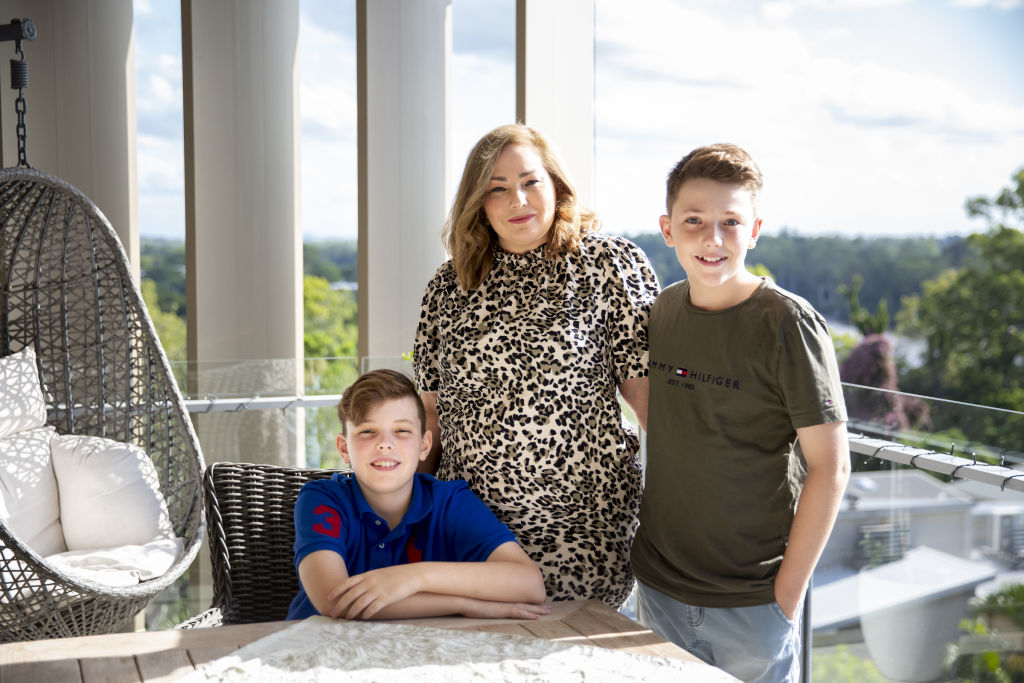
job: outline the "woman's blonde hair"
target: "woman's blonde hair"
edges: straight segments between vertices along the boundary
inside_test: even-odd
[[[466,290],[477,289],[489,272],[493,263],[492,249],[498,244],[498,237],[486,218],[484,204],[495,165],[503,149],[510,144],[528,145],[536,149],[554,184],[556,207],[555,217],[546,243],[545,256],[555,258],[567,252],[574,253],[579,250],[582,236],[599,228],[597,215],[579,202],[576,190],[566,174],[556,151],[541,133],[524,125],[515,124],[498,127],[482,137],[468,156],[456,196],[443,229],[442,238],[455,267],[459,283]]]

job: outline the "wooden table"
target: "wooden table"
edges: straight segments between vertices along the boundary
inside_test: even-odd
[[[169,681],[193,671],[198,666],[228,654],[237,649],[296,622],[270,622],[212,628],[131,633],[0,644],[0,683],[34,681],[49,683],[69,681]],[[551,613],[536,621],[469,619],[454,617],[403,620],[396,623],[460,630],[475,630],[527,635],[574,644],[589,645],[641,654],[676,658],[692,662],[698,661],[692,655],[597,600],[553,603]]]

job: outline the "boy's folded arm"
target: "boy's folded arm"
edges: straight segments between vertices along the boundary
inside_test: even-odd
[[[339,553],[332,550],[318,550],[307,555],[299,562],[298,573],[302,586],[313,605],[320,614],[325,615],[329,614],[333,605],[329,598],[329,594],[348,579],[349,575],[343,558]]]
[[[787,547],[775,581],[776,600],[785,613],[792,618],[831,532],[850,472],[849,448],[845,422],[836,422],[797,429],[798,438],[807,466],[807,473],[791,528]]]
[[[298,573],[304,589],[317,611],[321,615],[344,618],[346,614],[339,614],[339,608],[347,606],[343,603],[339,605],[338,595],[350,577],[341,554],[330,550],[322,550],[308,554],[299,564]],[[418,593],[388,605],[376,614],[375,618],[408,618],[442,616],[460,613],[464,607],[461,597]]]
[[[546,598],[542,574],[518,544],[510,541],[496,548],[485,562],[422,562],[388,567],[350,576],[341,555],[331,550],[316,551],[303,558],[298,568],[303,587],[317,611],[326,616],[349,618],[407,618],[461,614],[478,617],[533,618],[545,612],[539,606]]]
[[[331,611],[323,613],[348,618],[376,618],[378,612],[418,594],[427,594],[467,598],[486,602],[540,604],[546,597],[541,572],[518,544],[509,541],[496,548],[485,562],[421,562],[381,568],[353,576],[334,588],[327,596],[327,602],[332,605]],[[394,616],[391,610],[387,610],[388,616]]]
[[[520,546],[512,541],[507,541],[493,550],[485,562],[444,562],[422,563],[421,589],[425,592],[458,595],[483,600],[509,602],[542,603],[546,598],[543,577],[539,569]]]
[[[462,596],[425,593],[418,593],[392,604],[388,605],[371,615],[363,614],[356,618],[369,620],[390,619],[399,619],[456,615],[474,618],[534,619],[550,612],[549,605],[534,603],[510,602],[479,600]]]

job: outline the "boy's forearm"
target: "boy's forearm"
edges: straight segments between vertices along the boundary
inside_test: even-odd
[[[521,606],[530,604],[537,606],[546,599],[543,580],[538,568],[515,542],[509,541],[496,547],[485,562],[420,562],[383,567],[348,577],[331,588],[325,599],[329,609],[319,611],[326,616],[350,618],[370,618],[390,605],[401,604],[405,599],[421,593],[461,597],[471,600],[470,607],[476,609],[483,603],[493,606],[518,605],[516,613],[522,613]],[[531,614],[524,614],[524,618],[531,618]]]
[[[797,604],[805,591],[818,560],[825,547],[833,526],[843,490],[839,478],[830,476],[829,472],[818,472],[813,475],[809,472],[802,492],[799,506],[793,521],[786,551],[775,581],[776,598],[787,613]]]
[[[418,593],[386,606],[372,615],[364,615],[356,618],[369,620],[417,618],[447,616],[458,614],[472,618],[537,619],[550,612],[549,606],[535,603],[518,603],[482,600],[460,596],[425,593]]]
[[[419,618],[447,616],[461,614],[465,611],[466,599],[461,596],[430,593],[416,593],[397,602],[388,605],[366,619],[371,620]]]
[[[415,565],[419,571],[417,586],[421,592],[458,596],[489,601],[537,603],[543,602],[546,597],[542,578],[539,571],[534,565],[517,562],[492,560],[487,562],[422,562]]]
[[[833,447],[824,452],[820,450],[808,458],[808,471],[791,528],[787,547],[775,581],[775,596],[781,607],[791,617],[805,590],[831,533],[849,476],[849,455],[845,428],[838,429],[829,437]]]

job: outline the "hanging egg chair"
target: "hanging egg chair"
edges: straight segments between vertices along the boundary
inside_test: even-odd
[[[19,166],[0,170],[0,359],[27,348],[33,349],[46,405],[46,422],[60,434],[96,436],[140,447],[152,461],[175,535],[183,540],[183,550],[164,575],[129,586],[110,586],[66,573],[32,549],[0,518],[0,642],[101,634],[125,630],[156,595],[173,584],[193,563],[205,530],[200,486],[204,464],[196,434],[118,237],[100,210],[82,193],[63,180],[29,167],[25,155],[24,102],[21,91],[28,83],[23,69],[12,59],[12,87],[17,88]],[[15,20],[16,37],[4,38],[9,27],[0,27],[0,39],[15,40],[21,55],[21,38],[34,39],[32,22]]]

